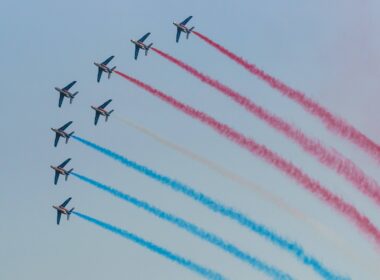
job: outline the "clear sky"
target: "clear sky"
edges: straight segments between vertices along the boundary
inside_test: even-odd
[[[380,227],[379,209],[345,180],[323,166],[292,142],[249,114],[225,97],[152,52],[146,57],[140,54],[138,62],[133,59],[133,46],[129,40],[138,38],[148,31],[153,33],[147,41],[225,83],[325,144],[338,150],[361,166],[369,176],[380,181],[379,165],[353,145],[326,130],[319,121],[192,35],[176,44],[174,21],[180,21],[189,15],[195,16],[188,24],[292,86],[302,91],[354,125],[378,143],[380,139],[378,106],[380,87],[380,2],[343,0],[329,1],[192,1],[38,1],[1,1],[0,6],[1,91],[0,230],[0,279],[22,280],[27,279],[198,279],[196,274],[131,242],[75,217],[56,226],[56,214],[52,207],[72,195],[71,205],[81,212],[123,228],[172,251],[217,271],[231,279],[266,279],[264,275],[215,247],[141,210],[83,183],[71,176],[67,182],[61,179],[57,187],[53,185],[53,172],[48,166],[72,157],[70,165],[77,172],[110,185],[177,215],[223,237],[264,261],[277,267],[299,279],[320,279],[313,271],[270,243],[185,197],[72,140],[54,149],[52,127],[58,127],[70,120],[74,122],[71,128],[79,135],[127,156],[162,173],[173,177],[244,213],[291,240],[296,241],[333,271],[358,280],[379,278],[379,250],[350,222],[305,191],[276,169],[200,124],[115,75],[96,84],[96,69],[93,63],[115,54],[114,63],[118,69],[144,81],[230,125],[285,157],[337,194],[352,203]],[[298,220],[247,189],[129,127],[112,116],[106,124],[102,118],[96,128],[93,124],[94,114],[89,105],[98,105],[110,98],[114,99],[109,108],[115,109],[115,115],[133,120],[163,137],[207,158],[256,183],[330,229],[335,237],[323,233]],[[62,108],[58,108],[58,94],[53,87],[62,87],[74,80],[78,81],[74,89],[80,92],[71,105],[65,100]]]

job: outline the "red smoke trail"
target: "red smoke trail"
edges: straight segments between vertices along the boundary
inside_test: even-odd
[[[333,131],[352,142],[374,157],[380,162],[380,146],[347,122],[331,113],[319,104],[306,96],[301,92],[292,88],[261,70],[255,65],[249,63],[240,57],[203,35],[195,31],[192,32],[211,46],[212,46],[231,59],[242,66],[250,72],[263,80],[273,88],[279,90],[284,95],[288,97],[300,105],[306,110],[321,120],[325,124],[327,128]]]
[[[346,202],[339,197],[335,195],[325,188],[318,182],[312,179],[295,166],[264,146],[257,143],[253,140],[244,136],[225,124],[219,122],[210,116],[189,106],[184,104],[156,89],[134,78],[115,70],[114,72],[129,81],[148,92],[164,101],[179,110],[209,126],[222,135],[249,151],[253,154],[262,158],[289,176],[306,189],[344,215],[354,223],[365,233],[371,237],[380,246],[380,230],[375,227],[367,217],[363,215],[352,205]]]
[[[380,206],[380,186],[373,180],[367,177],[363,171],[351,161],[338,153],[325,147],[317,141],[308,137],[298,129],[297,129],[290,124],[278,117],[269,113],[263,108],[257,105],[247,98],[241,95],[237,92],[217,81],[201,73],[197,70],[183,62],[155,48],[152,48],[153,51],[185,70],[203,82],[211,86],[231,98],[237,103],[246,109],[251,113],[299,144],[304,150],[314,156],[323,164],[331,168],[344,177],[358,189],[363,193],[375,201],[376,204]]]

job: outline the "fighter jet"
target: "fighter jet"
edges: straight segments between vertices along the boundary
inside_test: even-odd
[[[54,184],[57,185],[58,179],[59,179],[59,175],[64,175],[65,177],[65,181],[67,181],[68,177],[73,170],[74,169],[66,170],[64,168],[66,165],[71,159],[72,158],[68,158],[68,159],[64,161],[64,162],[57,166],[50,166],[55,172]]]
[[[105,116],[105,121],[107,121],[110,115],[114,110],[107,111],[104,109],[112,100],[113,99],[109,99],[109,100],[105,102],[101,105],[97,107],[93,106],[90,107],[95,110],[95,117],[94,124],[97,125],[98,121],[100,115]]]
[[[74,133],[74,131],[70,133],[66,133],[64,130],[73,123],[70,121],[61,127],[57,129],[53,128],[50,129],[56,133],[55,137],[54,146],[56,147],[61,136],[62,137],[66,139],[66,144],[67,144],[69,139]]]
[[[70,100],[70,104],[71,104],[75,96],[79,93],[78,91],[74,93],[70,93],[69,90],[76,82],[75,80],[63,88],[55,87],[55,91],[56,90],[60,93],[58,106],[61,108],[64,97],[69,98]]]
[[[186,38],[187,40],[190,34],[194,28],[194,26],[190,28],[186,27],[185,25],[189,22],[192,17],[193,16],[189,16],[183,21],[179,23],[173,22],[173,23],[177,28],[176,38],[176,42],[178,43],[181,33],[182,32],[186,33]]]
[[[107,67],[107,65],[114,57],[115,56],[110,56],[110,57],[106,59],[106,60],[99,64],[99,63],[94,62],[94,65],[98,67],[97,83],[98,81],[99,83],[103,72],[108,73],[108,80],[110,77],[112,72],[115,70],[116,66],[115,66],[111,68]]]
[[[67,220],[69,220],[69,218],[74,209],[74,207],[69,210],[64,207],[69,203],[69,202],[72,198],[70,196],[69,198],[65,200],[62,204],[58,206],[54,206],[54,204],[52,207],[57,210],[57,225],[59,225],[61,217],[62,214],[67,215]]]
[[[131,41],[134,45],[135,43],[135,55],[134,57],[136,61],[139,53],[140,48],[141,49],[145,50],[145,55],[149,54],[148,53],[148,51],[153,44],[154,43],[147,45],[143,43],[146,39],[151,33],[149,32],[142,37],[138,40],[137,41],[132,39]]]

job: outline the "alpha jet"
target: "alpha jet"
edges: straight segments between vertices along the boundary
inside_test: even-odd
[[[145,57],[148,53],[149,48],[150,49],[153,44],[154,43],[152,43],[148,45],[144,44],[144,42],[151,33],[149,32],[142,37],[138,40],[137,41],[132,39],[131,41],[134,45],[135,43],[135,55],[134,57],[136,61],[139,53],[139,51],[140,49],[145,50]]]
[[[72,198],[70,196],[69,198],[65,200],[62,204],[58,206],[54,206],[54,204],[52,207],[57,210],[57,225],[59,225],[61,217],[62,214],[67,215],[67,220],[69,220],[69,218],[74,209],[74,207],[69,210],[65,208],[68,203],[69,203]]]
[[[69,98],[70,100],[70,104],[72,104],[72,102],[75,96],[79,93],[78,91],[74,93],[70,93],[69,91],[72,86],[77,82],[75,81],[72,82],[63,88],[55,87],[55,91],[56,90],[60,93],[58,106],[61,108],[64,97]]]
[[[72,158],[68,158],[68,159],[64,161],[64,162],[57,166],[51,166],[53,165],[49,166],[55,171],[54,183],[56,186],[59,178],[59,175],[61,175],[65,176],[65,181],[67,181],[68,177],[73,170],[74,169],[66,170],[64,168],[71,159]]]
[[[94,124],[97,125],[98,121],[100,115],[105,116],[105,121],[107,121],[110,114],[115,110],[111,110],[109,111],[105,110],[105,108],[112,100],[113,99],[109,99],[101,105],[97,107],[93,106],[90,107],[95,110],[95,117]]]
[[[103,72],[108,73],[108,80],[110,77],[112,72],[115,70],[116,66],[110,68],[106,65],[114,58],[114,56],[110,56],[110,57],[106,59],[106,60],[99,64],[99,63],[94,62],[94,65],[98,67],[97,83],[98,81],[99,83]]]
[[[65,143],[67,144],[69,139],[74,133],[74,131],[70,133],[65,132],[64,130],[73,123],[70,121],[61,127],[57,129],[53,128],[50,129],[54,132],[55,132],[56,135],[55,136],[54,146],[56,147],[60,138],[61,137],[65,138]]]
[[[186,18],[186,19],[179,23],[173,22],[173,24],[177,27],[176,40],[177,44],[178,42],[181,34],[183,31],[186,35],[186,39],[188,39],[190,34],[194,28],[194,26],[190,28],[186,27],[186,25],[190,20],[193,17],[191,16],[190,16]]]

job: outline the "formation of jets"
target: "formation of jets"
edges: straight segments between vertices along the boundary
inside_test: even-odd
[[[73,81],[62,88],[58,87],[53,88],[59,93],[58,107],[62,107],[63,102],[65,98],[69,98],[69,103],[72,104],[72,101],[79,92],[70,92],[71,89],[78,81]],[[100,63],[94,62],[94,65],[98,68],[97,77],[97,82],[100,82],[103,72],[107,74],[110,80],[111,75],[116,68],[116,66],[110,67],[108,65],[115,57],[112,55]],[[104,109],[112,102],[111,98],[99,106],[90,106],[95,112],[94,124],[96,127],[100,116],[104,116],[106,122],[114,110],[109,110]],[[144,51],[146,57],[153,43],[147,44],[143,42],[152,34],[148,32],[139,39],[130,41],[135,45],[134,59],[137,60],[140,49]],[[65,182],[68,178],[73,169],[66,170],[65,166],[72,160],[69,158],[57,166],[50,166],[54,171],[54,185],[57,185],[60,175],[65,176]],[[69,133],[64,131],[74,122],[70,121],[58,128],[51,128],[55,134],[54,147],[57,147],[60,137],[65,138],[65,143],[67,144],[69,139],[74,133],[74,131]],[[181,22],[173,22],[177,30],[175,39],[178,44],[181,33],[186,33],[186,39],[188,39],[194,27],[189,28],[185,25],[192,19],[191,15]],[[72,198],[70,197],[61,204],[53,207],[57,212],[57,226],[60,223],[61,215],[66,215],[68,220],[74,209],[72,207],[69,211],[66,206]]]

